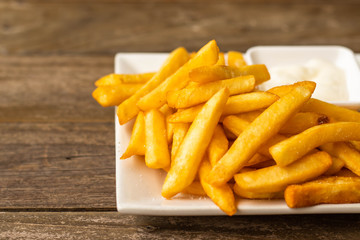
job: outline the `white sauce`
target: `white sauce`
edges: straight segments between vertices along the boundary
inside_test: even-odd
[[[325,101],[344,101],[348,100],[348,95],[345,75],[344,71],[332,63],[319,59],[313,59],[302,65],[292,65],[275,67],[270,69],[269,70],[271,78],[270,80],[259,85],[259,89],[265,91],[276,86],[292,84],[296,82],[307,80],[316,82],[317,85],[314,93],[312,97]]]

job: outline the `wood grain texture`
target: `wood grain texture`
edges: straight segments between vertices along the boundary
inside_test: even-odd
[[[135,51],[147,52],[158,51],[169,51],[181,45],[185,46],[190,50],[196,50],[211,39],[216,39],[222,50],[239,50],[244,51],[254,45],[344,45],[360,53],[360,25],[355,23],[360,22],[360,1],[354,1],[213,1],[170,1],[166,0],[158,1],[86,1],[82,0],[70,1],[61,1],[31,0],[25,1],[9,0],[0,4],[0,54],[4,55],[85,54],[113,54],[120,51],[130,52]]]
[[[31,212],[15,213],[0,213],[0,239],[7,239],[226,239],[289,239],[293,240],[314,239],[357,239],[360,233],[359,225],[360,221],[360,215],[315,215],[275,216],[260,216],[214,217],[162,217],[140,216],[121,215],[117,213],[101,213],[97,212],[89,213],[41,213]]]

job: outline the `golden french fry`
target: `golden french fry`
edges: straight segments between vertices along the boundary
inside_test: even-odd
[[[258,163],[253,165],[247,167],[257,168],[256,169],[264,168],[276,165],[276,162],[272,159],[271,159],[261,162]]]
[[[300,112],[296,114],[286,123],[284,125],[280,130],[279,133],[286,134],[298,134],[311,127],[322,124],[329,123],[329,119],[326,115],[320,114],[313,112]]]
[[[308,112],[316,112],[322,114],[323,114],[338,121],[356,122],[360,122],[360,113],[356,111],[345,108],[328,103],[312,98],[302,107],[301,111]]]
[[[92,94],[93,98],[103,107],[116,106],[123,102],[126,99],[136,92],[136,91],[142,87],[142,84],[119,84],[121,85],[111,86],[102,86],[95,89]]]
[[[222,127],[218,124],[215,129],[214,133],[207,149],[207,152],[209,160],[212,166],[214,166],[219,159],[223,156],[228,149],[229,143]]]
[[[216,61],[216,65],[225,65],[225,57],[223,52],[219,52],[219,57],[217,63]]]
[[[209,183],[216,185],[220,185],[225,183],[231,179],[234,174],[240,170],[257,151],[259,147],[276,134],[284,123],[297,112],[300,108],[310,97],[315,88],[315,83],[304,81],[296,84],[296,87],[288,94],[282,97],[270,106],[247,127],[238,137],[228,151],[217,163],[213,168],[209,175]]]
[[[172,141],[173,135],[173,125],[169,120],[170,116],[173,114],[174,110],[171,108],[166,104],[165,104],[158,110],[164,114],[166,122],[167,138],[168,143],[169,145]]]
[[[145,157],[145,161],[146,165],[150,168],[166,168],[170,166],[170,157],[167,140],[165,121],[165,117],[159,110],[153,109],[145,113],[145,138],[146,146]]]
[[[175,158],[172,162],[171,168],[166,177],[162,190],[162,196],[166,198],[170,198],[184,189],[192,183],[196,175],[198,168],[207,148],[219,119],[223,108],[225,105],[229,95],[229,91],[226,89],[222,89],[211,98],[204,106],[201,112],[197,116],[191,125],[176,154]]]
[[[250,124],[250,122],[238,116],[231,115],[224,118],[223,123],[224,127],[234,134],[234,135],[239,136]],[[274,145],[288,138],[280,134],[275,134],[274,136],[264,143],[258,148],[259,153],[269,158],[273,158],[269,152],[269,148]]]
[[[145,126],[144,113],[140,111],[135,121],[132,131],[130,139],[129,144],[125,152],[120,158],[121,159],[125,159],[130,157],[134,155],[145,155],[145,151],[146,147],[145,146]]]
[[[130,120],[137,115],[140,110],[139,109],[136,104],[138,103],[139,99],[151,91],[155,88],[169,76],[171,75],[178,69],[187,62],[189,58],[189,54],[187,52],[185,48],[180,47],[171,52],[169,56],[163,64],[158,72],[137,91],[134,94],[119,105],[117,110],[117,114],[120,124],[124,124]]]
[[[254,165],[265,162],[266,161],[271,160],[270,158],[259,153],[255,153],[248,162],[248,163],[244,166],[251,167]]]
[[[182,191],[182,193],[195,195],[200,196],[207,196],[207,195],[202,186],[200,182],[201,181],[194,181],[187,187]]]
[[[192,70],[189,74],[190,80],[193,81],[203,83],[233,78],[241,76],[245,76],[250,75],[254,76],[256,82],[255,84],[257,85],[261,83],[270,79],[270,75],[266,66],[262,64],[255,65],[250,65],[237,68],[237,67],[224,66],[220,65],[209,66],[199,67]]]
[[[331,156],[332,158],[332,163],[331,167],[323,174],[328,176],[330,175],[333,175],[337,173],[344,167],[345,163],[342,159],[335,157]]]
[[[120,85],[124,83],[145,83],[155,75],[155,73],[144,73],[140,74],[110,74],[105,76],[101,78],[95,82],[95,86],[99,87],[104,86],[109,86]]]
[[[360,141],[350,141],[351,145],[357,150],[360,151]]]
[[[281,97],[287,94],[292,90],[293,90],[294,86],[295,85],[283,85],[281,86],[277,86],[272,88],[266,91],[268,92],[276,95],[280,97]]]
[[[245,61],[242,53],[237,51],[229,51],[228,54],[228,65],[232,67],[237,67],[239,68],[247,65],[246,61]]]
[[[244,112],[248,112],[267,107],[277,100],[278,98],[277,96],[269,93],[263,92],[252,92],[238,95],[230,96],[224,108],[222,116],[233,114],[236,114]],[[195,106],[184,109],[173,114],[169,119],[170,122],[192,122],[200,110],[203,105],[201,104]]]
[[[193,58],[192,58],[185,64],[158,86],[146,95],[141,98],[137,104],[138,107],[143,110],[147,110],[160,107],[166,103],[166,97],[168,92],[172,90],[176,90],[181,89],[187,85],[190,80],[188,76],[190,70],[202,66],[213,65],[217,62],[219,50],[215,40],[212,40],[200,49]]]
[[[234,178],[239,188],[252,192],[279,192],[285,190],[286,186],[290,184],[300,183],[312,179],[319,176],[329,169],[332,164],[332,160],[329,154],[325,152],[315,152],[304,157],[295,162],[290,165],[283,167],[277,165],[264,168],[249,172],[240,173],[235,175]]]
[[[359,176],[360,176],[360,152],[355,149],[350,145],[347,143],[343,142],[339,142],[337,143],[331,143],[320,146],[321,149],[336,157],[341,159],[345,163],[345,167],[349,169],[353,172]]]
[[[174,159],[176,155],[177,151],[183,140],[190,126],[190,123],[176,123],[174,124],[173,125],[173,137],[171,153],[171,159]]]
[[[360,203],[360,179],[351,177],[343,177],[333,176],[329,177],[323,178],[298,185],[291,185],[287,187],[284,194],[285,200],[287,204],[290,208],[297,208],[316,205],[319,204],[329,204],[352,203]]]
[[[269,150],[273,158],[279,166],[285,166],[295,161],[303,156],[310,151],[326,143],[343,141],[356,140],[360,140],[360,123],[352,122],[339,122],[333,123],[324,124],[312,127],[299,134],[293,136],[271,147]]]
[[[236,184],[235,183],[233,190],[234,188],[234,192],[239,196],[243,198],[252,199],[280,199],[284,198],[284,193],[282,192],[255,192],[247,191],[241,188]]]
[[[211,170],[211,165],[209,161],[205,158],[204,158],[200,166],[199,171],[199,178],[205,192],[220,209],[230,216],[234,215],[236,213],[237,209],[235,203],[235,199],[234,194],[232,190],[228,184],[226,184],[219,186],[214,186],[210,184],[206,181],[207,176]]]
[[[255,86],[255,81],[253,76],[242,76],[240,77],[207,83],[202,84],[196,87],[186,88],[180,90],[168,92],[167,97],[167,102],[170,107],[179,108],[186,108],[194,106],[198,104],[203,103],[210,99],[216,92],[223,88],[227,88],[231,95],[242,93],[249,92],[253,90]]]

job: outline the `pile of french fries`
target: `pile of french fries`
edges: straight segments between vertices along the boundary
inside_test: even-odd
[[[178,193],[206,195],[226,214],[232,215],[237,212],[235,193],[239,198],[256,199],[273,199],[284,198],[289,207],[294,208],[330,203],[360,203],[360,113],[311,98],[316,83],[307,81],[273,88],[265,92],[256,90],[257,85],[271,78],[265,65],[247,65],[241,53],[233,51],[227,52],[227,61],[213,39],[195,53],[189,53],[182,47],[173,50],[159,70],[154,73],[126,74],[110,74],[96,81],[97,88],[93,93],[93,97],[103,106],[118,106],[117,114],[120,124],[124,124],[136,117],[129,145],[120,159],[126,159],[134,155],[144,156],[145,164],[150,168],[161,169],[168,172],[162,188],[162,196],[169,200]]]

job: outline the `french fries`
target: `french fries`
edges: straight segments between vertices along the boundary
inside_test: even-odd
[[[348,177],[338,177],[334,176],[320,179],[298,185],[291,185],[287,187],[284,194],[287,205],[292,208],[296,208],[310,206],[324,203],[328,204],[351,203],[356,203],[360,202],[360,178]]]
[[[174,91],[170,91],[167,95],[167,102],[170,107],[179,108],[185,108],[194,106],[201,103],[205,102],[211,98],[216,92],[223,88],[228,88],[230,95],[242,93],[249,92],[253,90],[255,86],[255,79],[251,76],[242,76],[239,77],[218,81],[202,84],[198,86],[189,88],[185,88],[180,90]]]
[[[170,169],[165,179],[162,190],[162,196],[169,199],[190,185],[195,178],[198,168],[210,141],[221,114],[221,110],[225,105],[229,95],[229,91],[225,88],[216,93],[204,106],[191,125],[177,152]]]
[[[164,198],[170,199],[177,194],[189,194],[208,197],[225,213],[231,216],[237,212],[236,198],[259,199],[267,199],[284,198],[289,207],[301,207],[325,203],[343,203],[360,202],[360,113],[310,98],[315,88],[315,83],[307,81],[276,87],[264,92],[256,90],[256,85],[271,78],[265,65],[247,65],[241,53],[230,51],[227,57],[220,51],[215,41],[210,41],[198,51],[190,54],[183,48],[174,49],[157,72],[130,74],[111,74],[99,79],[95,84],[97,88],[93,93],[93,97],[103,106],[118,106],[117,115],[121,125],[136,117],[129,144],[120,159],[127,159],[134,155],[143,156],[148,167],[167,172],[161,193]]]
[[[300,108],[310,97],[315,88],[315,84],[312,82],[303,82],[296,85],[296,87],[288,94],[282,97],[268,108],[247,127],[238,137],[228,151],[217,163],[213,168],[209,175],[209,183],[216,185],[222,185],[231,179],[237,171],[239,171],[256,152],[259,147],[277,133],[283,124],[300,109]]]
[[[326,143],[332,142],[336,142],[354,140],[360,140],[360,123],[352,122],[339,122],[333,123],[324,124],[312,127],[297,135],[295,135],[271,147],[269,150],[272,156],[276,162],[279,166],[285,166],[295,161],[300,158],[313,149]]]

